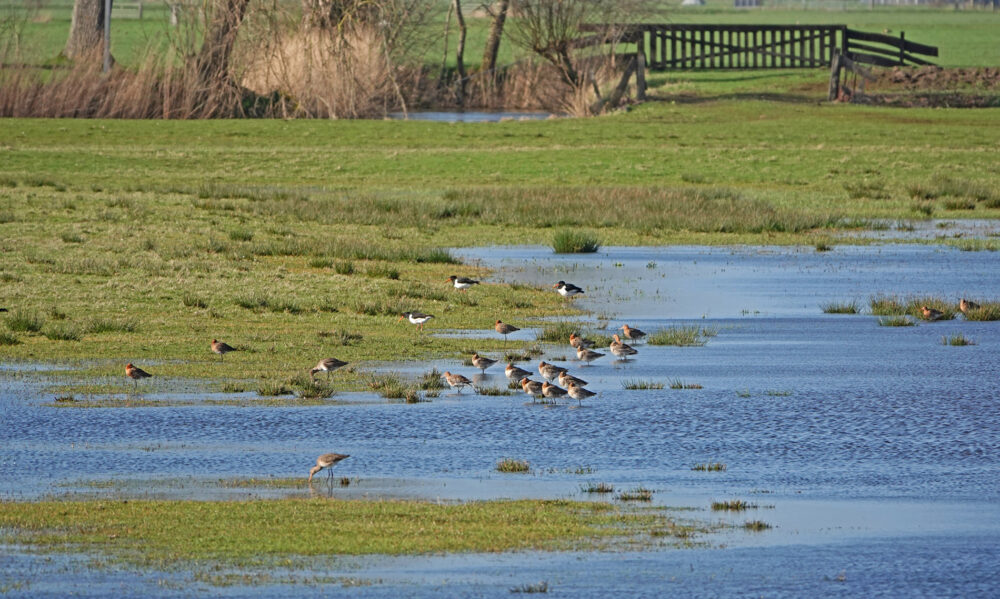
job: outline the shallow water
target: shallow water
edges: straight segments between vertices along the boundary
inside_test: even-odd
[[[78,493],[123,496],[223,498],[304,495],[314,492],[350,497],[418,497],[447,500],[504,497],[588,497],[579,487],[588,482],[610,482],[622,491],[640,485],[654,490],[654,504],[698,508],[683,515],[735,524],[758,518],[776,527],[761,534],[735,530],[706,539],[712,548],[634,553],[424,557],[360,560],[334,573],[380,583],[343,591],[364,596],[452,594],[506,596],[514,586],[548,580],[551,594],[590,596],[613,589],[651,596],[664,588],[686,595],[990,596],[1000,538],[1000,323],[957,320],[900,328],[880,327],[873,316],[822,315],[818,304],[833,300],[866,299],[873,293],[999,297],[1000,263],[995,254],[923,246],[843,247],[822,254],[807,248],[607,248],[595,255],[555,256],[546,248],[462,250],[463,256],[498,269],[496,279],[549,285],[561,278],[587,289],[579,305],[647,330],[677,324],[699,324],[719,331],[704,347],[658,347],[639,344],[637,359],[621,364],[603,358],[590,367],[564,361],[600,395],[580,409],[532,405],[526,396],[485,397],[445,392],[428,404],[378,404],[365,394],[342,405],[287,407],[190,405],[169,408],[59,409],[48,407],[39,382],[0,367],[0,499],[25,499]],[[330,450],[352,454],[333,473],[356,479],[349,488],[284,490],[220,488],[219,479],[304,476],[316,455]],[[64,567],[19,552],[1,563],[4,577],[31,579],[32,596],[69,591],[36,573]],[[707,509],[711,500],[732,498],[755,502],[761,509],[723,517]],[[624,390],[625,379],[697,383],[701,390]],[[418,374],[434,366],[472,376],[478,370],[455,363],[385,365],[386,369]],[[526,475],[501,475],[492,467],[502,457],[528,459],[534,471]],[[940,337],[960,332],[977,342],[971,347],[944,346]],[[253,592],[280,597],[297,591],[294,587],[265,586]],[[506,386],[501,368],[493,367],[482,384]],[[696,472],[692,465],[723,461],[726,472]],[[102,573],[109,585],[132,583],[127,573]],[[96,596],[99,585],[72,587],[84,595]],[[87,484],[123,480],[106,490]],[[570,355],[560,346],[546,355]]]

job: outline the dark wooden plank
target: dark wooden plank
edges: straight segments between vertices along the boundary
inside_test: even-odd
[[[912,42],[899,38],[882,34],[866,32],[849,28],[850,38],[862,41],[881,43],[905,50],[905,51],[930,56],[938,56],[938,47]]]

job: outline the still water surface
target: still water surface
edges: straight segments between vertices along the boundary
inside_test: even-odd
[[[365,395],[345,405],[308,407],[191,406],[123,409],[55,409],[41,380],[8,363],[0,372],[0,499],[27,499],[73,492],[175,497],[267,496],[265,490],[219,489],[216,480],[235,477],[304,476],[316,454],[333,450],[353,455],[336,472],[359,480],[337,496],[469,499],[500,497],[586,497],[578,487],[587,482],[608,482],[623,490],[641,485],[654,490],[655,504],[697,508],[684,516],[734,523],[757,518],[776,527],[762,534],[731,530],[708,539],[710,548],[645,552],[447,556],[339,560],[333,574],[377,583],[357,588],[325,587],[324,592],[368,596],[433,595],[508,596],[511,587],[546,580],[552,596],[590,597],[616,590],[647,597],[671,592],[685,596],[994,596],[1000,541],[1000,324],[954,320],[899,328],[881,327],[871,315],[822,315],[820,303],[856,299],[864,306],[871,294],[1000,297],[1000,263],[995,254],[924,246],[840,247],[825,254],[802,248],[608,248],[589,256],[556,256],[543,247],[461,250],[463,258],[496,268],[496,280],[547,284],[563,279],[588,289],[580,304],[617,326],[626,323],[647,330],[678,324],[698,324],[718,331],[703,348],[639,346],[639,356],[627,363],[566,364],[601,395],[579,410],[525,405],[526,397],[443,396],[423,405],[385,404]],[[110,588],[165,596],[190,592],[300,596],[295,585],[226,589],[185,585],[182,593],[156,581],[178,574],[101,571],[74,578],[73,558],[41,558],[13,550],[0,558],[0,573],[9,580],[31,580],[21,597],[76,593],[95,597]],[[763,507],[735,516],[720,516],[707,509],[712,499],[742,498]],[[699,390],[624,390],[625,379],[700,384]],[[492,467],[502,456],[529,460],[535,472],[522,476],[500,475]],[[940,337],[961,332],[977,344],[965,347],[943,346]],[[692,465],[723,461],[726,473],[695,472]],[[86,481],[123,480],[111,491],[93,491]],[[560,345],[549,349],[546,360],[573,355]],[[437,366],[473,376],[473,369],[440,362]],[[505,384],[499,369],[485,384]],[[532,332],[523,331],[517,341],[532,343]]]

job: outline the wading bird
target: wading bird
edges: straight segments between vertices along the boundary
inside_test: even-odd
[[[638,329],[631,328],[626,324],[622,326],[622,328],[625,337],[629,339],[634,341],[638,341],[645,337],[646,337],[646,333]]]
[[[577,350],[577,355],[578,359],[588,365],[593,361],[600,358],[605,356],[606,354],[601,353],[582,347]]]
[[[575,333],[571,333],[569,339],[570,344],[573,348],[577,349],[584,348],[590,348],[594,346],[595,342],[576,335]]]
[[[412,324],[416,325],[418,330],[422,330],[423,325],[435,316],[417,312],[405,312],[400,316],[399,320],[407,319]]]
[[[219,355],[220,355],[220,360],[224,360],[224,354],[237,350],[235,348],[227,344],[216,339],[213,339],[211,346],[211,351]]]
[[[589,383],[584,380],[569,374],[567,370],[558,374],[558,383],[564,387],[567,387],[571,383],[575,384],[582,387]]]
[[[553,385],[545,381],[542,385],[542,394],[546,399],[557,400],[566,396],[567,395],[567,391],[555,385]]]
[[[530,375],[530,372],[526,370],[512,364],[513,363],[508,363],[505,369],[505,374],[508,379],[516,380],[520,381],[521,379]]]
[[[495,360],[480,356],[478,353],[474,353],[472,359],[472,364],[477,368],[481,369],[482,373],[485,374],[485,370],[495,364],[498,360]]]
[[[921,310],[923,317],[927,320],[937,320],[942,318],[943,312],[933,308],[926,306],[922,306]]]
[[[976,310],[980,308],[979,304],[973,301],[961,298],[959,304],[959,308],[962,313],[967,315],[970,310]]]
[[[638,351],[621,341],[619,336],[615,334],[609,348],[612,353],[624,361],[628,361],[628,356],[637,354]]]
[[[125,372],[126,376],[132,379],[134,383],[134,387],[137,387],[138,380],[151,377],[152,375],[145,371],[135,366],[131,363],[128,363],[125,368]]]
[[[333,453],[327,453],[319,456],[316,461],[316,465],[312,468],[310,470],[308,481],[311,482],[314,475],[325,468],[328,468],[328,478],[332,481],[333,474],[332,467],[341,461],[351,456],[348,455]]]
[[[452,283],[456,289],[464,291],[472,286],[480,283],[480,281],[465,277],[458,277],[453,275],[448,278],[448,282]]]
[[[460,374],[453,374],[447,371],[442,375],[451,388],[457,389],[456,394],[460,394],[463,387],[472,385],[472,381],[466,377]]]
[[[348,364],[349,363],[333,358],[327,358],[319,361],[315,367],[310,370],[310,374],[313,379],[315,379],[315,373],[322,371],[327,372],[327,377],[329,380],[330,373]]]
[[[505,340],[505,345],[506,347],[507,337],[509,334],[520,330],[519,328],[509,324],[504,323],[500,320],[497,320],[494,327],[496,331],[504,336]]]
[[[567,393],[571,398],[576,399],[582,406],[582,400],[591,398],[596,395],[596,393],[588,390],[570,381],[567,387]]]
[[[541,361],[539,364],[538,369],[539,373],[545,378],[551,381],[557,378],[559,374],[566,371],[566,368],[561,367]]]
[[[562,297],[572,297],[579,294],[583,294],[584,290],[576,285],[570,284],[560,280],[553,286]]]

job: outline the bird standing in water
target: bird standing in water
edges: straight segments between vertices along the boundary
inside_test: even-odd
[[[624,361],[628,361],[628,356],[637,354],[639,352],[621,341],[619,335],[615,334],[609,348],[612,353]]]
[[[446,381],[453,389],[457,389],[456,394],[460,394],[463,387],[472,385],[472,381],[466,377],[460,374],[453,374],[447,371],[442,375]]]
[[[645,337],[646,337],[646,333],[638,329],[630,328],[626,323],[622,328],[625,337],[629,339],[634,341],[638,341]]]
[[[134,381],[134,387],[137,388],[138,380],[151,377],[152,375],[145,371],[135,366],[131,363],[128,363],[125,368],[126,376],[130,378]]]
[[[327,371],[327,379],[329,379],[330,373],[348,364],[349,363],[333,358],[327,358],[319,361],[317,365],[310,370],[310,374],[313,379],[315,379],[315,373],[322,371]]]
[[[477,368],[481,369],[482,373],[485,374],[485,370],[495,364],[498,361],[481,356],[477,353],[474,353],[472,359],[472,364]]]
[[[937,309],[931,308],[927,306],[922,306],[921,311],[924,319],[929,320],[938,320],[943,317],[943,313]]]
[[[507,337],[509,334],[520,330],[519,328],[509,324],[504,323],[500,320],[497,320],[494,327],[496,331],[504,336],[505,340],[505,345],[506,347]]]
[[[332,481],[333,474],[332,467],[341,461],[349,457],[349,455],[334,453],[327,453],[319,456],[316,461],[316,465],[310,470],[308,481],[311,482],[314,475],[325,468],[329,469],[328,472],[328,478]]]

